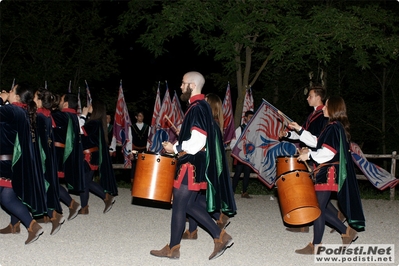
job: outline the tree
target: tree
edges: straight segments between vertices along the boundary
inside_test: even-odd
[[[266,67],[272,63],[283,65],[283,69],[298,68],[310,69],[314,65],[328,66],[333,57],[347,50],[351,50],[351,58],[358,67],[369,68],[374,58],[380,65],[398,57],[397,44],[399,42],[397,30],[392,22],[397,17],[388,10],[382,9],[377,3],[363,7],[356,6],[357,2],[327,2],[308,2],[288,0],[273,1],[269,0],[211,1],[186,1],[182,0],[162,2],[134,0],[130,2],[129,8],[121,17],[119,31],[126,34],[136,29],[145,29],[137,41],[157,56],[167,53],[165,44],[177,37],[186,36],[197,46],[199,53],[215,53],[214,59],[223,62],[227,72],[236,74],[238,92],[235,113],[235,123],[239,123],[245,89],[253,86]]]
[[[84,80],[90,82],[100,81],[113,73],[118,72],[116,51],[111,48],[113,41],[110,27],[104,26],[104,17],[100,17],[100,5],[96,2],[83,2],[65,1],[61,3],[52,1],[2,1],[0,6],[1,10],[1,86],[6,88],[10,86],[14,77],[18,81],[28,81],[37,87],[44,85],[47,80],[49,88],[54,92],[65,93],[70,80],[72,80],[72,88],[75,93],[79,85],[84,88]]]

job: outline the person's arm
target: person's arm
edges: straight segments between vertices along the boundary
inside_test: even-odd
[[[241,134],[241,127],[237,127],[239,128],[236,128],[234,136],[235,137],[231,140],[230,145],[231,150],[233,150],[233,149],[235,146],[239,137]]]
[[[195,154],[205,147],[206,143],[206,139],[207,137],[206,133],[201,130],[193,129],[191,133],[191,137],[189,140],[183,141],[181,145],[177,142],[173,145],[173,149],[175,153],[178,153],[184,151],[189,154]]]

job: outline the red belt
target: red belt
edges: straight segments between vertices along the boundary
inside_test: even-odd
[[[65,148],[65,144],[58,142],[54,142],[54,146],[56,147]]]
[[[99,150],[98,147],[95,147],[91,148],[84,150],[83,151],[84,154],[88,154]]]
[[[186,151],[182,151],[178,153],[178,157],[181,157],[187,154],[187,152]],[[200,150],[201,151],[205,151],[205,147]]]
[[[12,154],[10,155],[0,155],[0,161],[12,160],[13,156]]]

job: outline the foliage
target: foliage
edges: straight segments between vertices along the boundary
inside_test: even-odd
[[[100,5],[95,1],[81,3],[72,1],[65,1],[61,4],[57,1],[2,1],[1,6],[1,86],[8,88],[15,77],[17,81],[27,81],[36,87],[43,86],[47,80],[49,89],[54,92],[63,93],[67,91],[70,79],[72,82],[72,91],[77,92],[79,86],[85,88],[84,80],[87,80],[90,87],[95,82],[101,81],[109,75],[118,71],[117,64],[118,58],[111,46],[113,39],[111,32],[111,28],[104,25],[105,18],[99,15]]]
[[[306,109],[302,96],[303,89],[308,86],[310,81],[323,81],[332,94],[343,92],[344,96],[356,101],[350,94],[360,86],[348,87],[344,85],[363,82],[359,77],[368,77],[367,82],[375,83],[366,71],[372,72],[375,78],[382,80],[375,69],[393,66],[397,60],[399,38],[397,21],[398,3],[390,1],[386,2],[326,1],[196,1],[147,1],[135,0],[130,2],[129,8],[121,17],[120,33],[129,34],[133,29],[141,32],[137,41],[156,56],[168,53],[166,47],[177,38],[193,42],[199,54],[213,54],[214,60],[222,62],[224,66],[223,76],[230,77],[235,74],[237,91],[233,98],[237,100],[235,107],[235,121],[237,125],[240,118],[245,90],[250,85],[253,89],[254,95],[258,95],[256,101],[260,102],[261,98],[270,97],[272,103],[278,107],[285,106],[294,111],[291,117],[303,122],[306,112],[298,111],[298,101],[302,111]],[[379,90],[392,90],[389,100],[398,101],[397,96],[390,87],[377,86],[362,98],[375,97]],[[374,127],[384,142],[386,134],[384,116],[378,116],[368,123],[375,125],[378,120],[382,122],[381,127]],[[398,123],[390,125],[391,130],[398,132]],[[308,72],[314,72],[314,80],[308,80]],[[359,112],[367,113],[364,102]],[[384,103],[389,98],[383,98],[376,105]],[[398,76],[396,71],[391,80],[396,81]],[[347,74],[349,70],[355,70],[356,75]],[[316,74],[324,72],[323,80]],[[387,110],[381,110],[381,115],[388,114]],[[365,132],[372,132],[369,126]],[[355,76],[355,80],[345,80]],[[393,114],[398,116],[398,110]]]

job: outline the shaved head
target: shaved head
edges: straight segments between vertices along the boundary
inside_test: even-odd
[[[194,88],[192,88],[193,90],[199,92],[197,93],[201,93],[201,91],[204,85],[205,81],[205,80],[202,74],[198,72],[193,71],[185,74],[183,79],[187,82],[190,83],[195,84]]]

